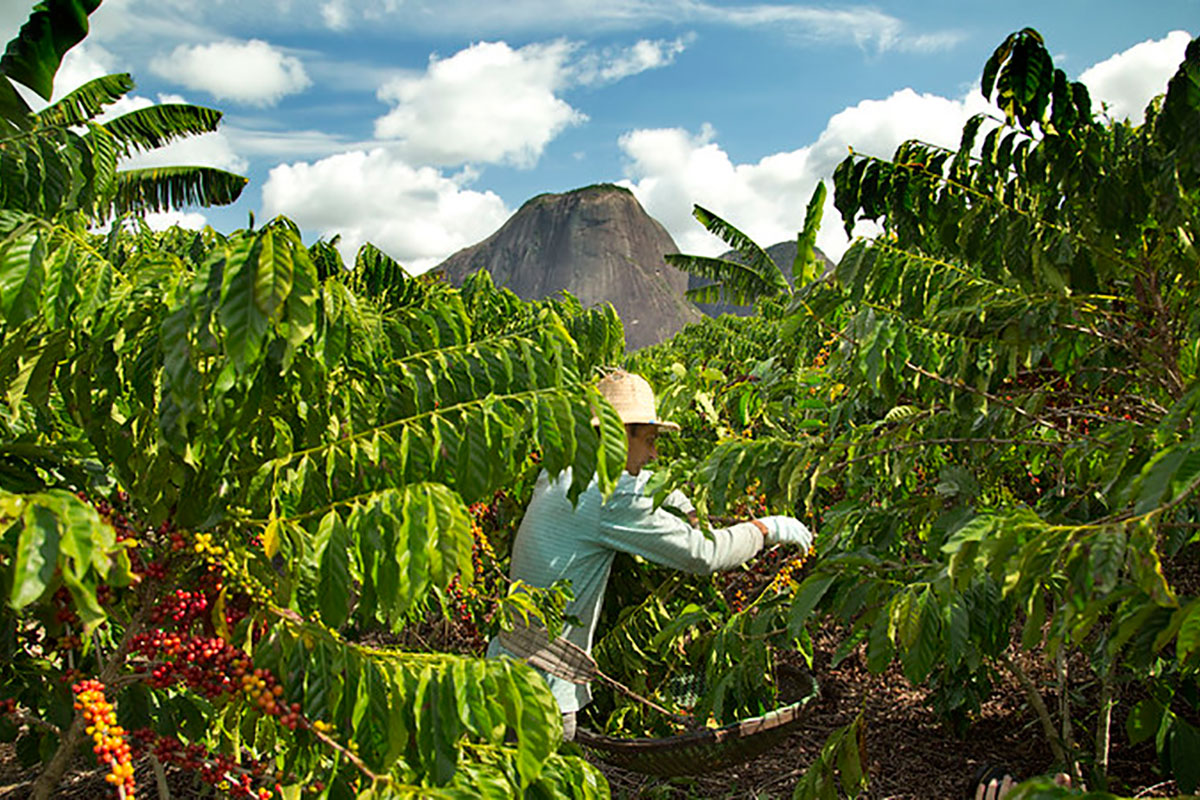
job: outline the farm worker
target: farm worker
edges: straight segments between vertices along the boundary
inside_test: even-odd
[[[674,507],[690,517],[687,521],[661,507],[657,509],[645,489],[651,473],[642,468],[657,455],[654,443],[662,430],[679,431],[679,425],[658,419],[653,391],[643,377],[619,370],[601,379],[597,388],[624,421],[627,437],[627,466],[610,498],[604,499],[595,479],[573,505],[566,496],[572,480],[569,468],[552,479],[544,472],[539,476],[531,501],[514,540],[509,578],[544,588],[561,579],[570,580],[575,597],[565,610],[580,621],[580,626],[565,626],[562,636],[589,654],[614,556],[621,551],[690,573],[705,574],[737,567],[755,556],[763,546],[787,543],[808,550],[814,537],[806,526],[790,516],[769,516],[710,531],[710,536],[695,527],[694,507],[678,490],[671,493],[662,505]],[[544,675],[564,716],[564,738],[574,738],[576,712],[591,701],[590,689],[550,675]],[[495,639],[489,644],[488,657],[509,654]]]

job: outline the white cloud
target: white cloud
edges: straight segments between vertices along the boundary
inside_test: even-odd
[[[148,213],[144,217],[146,222],[152,230],[164,230],[175,225],[194,230],[201,230],[207,223],[207,218],[202,214],[197,212],[168,211]]]
[[[346,137],[313,129],[295,130],[255,129],[231,125],[220,128],[238,152],[250,157],[262,156],[276,161],[323,157],[367,145],[347,141]]]
[[[672,40],[640,40],[630,47],[621,49],[610,48],[584,55],[574,68],[574,81],[582,85],[600,85],[612,83],[647,70],[667,66],[674,62],[675,57],[687,48],[683,37]]]
[[[286,95],[301,91],[312,84],[300,60],[284,53],[262,40],[252,39],[246,42],[226,41],[203,45],[180,45],[168,56],[158,56],[151,61],[151,69],[161,76],[190,88],[205,91],[217,98],[261,106],[273,105]]]
[[[263,211],[269,217],[285,213],[307,231],[326,236],[341,235],[340,250],[350,260],[363,242],[371,241],[412,272],[426,271],[452,253],[493,233],[510,214],[498,195],[466,188],[476,175],[467,169],[451,178],[430,167],[414,168],[380,147],[369,151],[346,152],[312,163],[283,164],[272,169],[263,190]]]
[[[53,101],[57,101],[71,91],[96,78],[119,71],[116,57],[101,45],[82,42],[66,53],[55,76],[54,85]]]
[[[144,53],[144,47],[162,48],[164,42],[194,42],[211,41],[219,37],[218,27],[206,24],[203,19],[211,7],[217,14],[228,13],[224,3],[199,4],[166,0],[105,0],[89,17],[90,30],[88,42],[105,42],[125,52],[132,50]]]
[[[854,6],[836,9],[826,7],[772,4],[729,6],[701,3],[688,3],[690,10],[697,18],[740,27],[774,28],[804,43],[825,42],[841,43],[850,42],[862,48],[879,51],[896,50],[926,52],[948,49],[962,40],[965,34],[954,31],[913,34],[902,20],[869,6]]]
[[[249,165],[247,159],[236,152],[227,136],[222,132],[218,131],[178,140],[152,151],[136,154],[120,163],[122,168],[142,168],[158,166],[207,166],[239,173],[245,172]]]
[[[1079,80],[1088,86],[1095,109],[1099,109],[1101,100],[1108,105],[1108,114],[1115,120],[1128,119],[1136,124],[1143,121],[1145,107],[1154,96],[1165,91],[1166,84],[1176,71],[1184,57],[1186,47],[1192,36],[1185,31],[1175,30],[1162,39],[1142,42],[1087,69],[1080,75]]]
[[[546,44],[531,44],[516,51],[503,42],[475,44],[446,59],[431,58],[428,70],[422,75],[396,77],[378,90],[380,99],[398,104],[375,124],[376,137],[397,140],[397,151],[411,163],[452,165],[470,162],[506,163],[521,167],[533,167],[546,145],[566,127],[580,123],[587,117],[555,95],[566,83],[566,62],[574,46],[562,40]]]
[[[832,206],[832,172],[852,147],[859,152],[888,158],[902,141],[913,138],[950,147],[957,146],[963,123],[986,104],[978,92],[957,101],[904,89],[883,100],[866,100],[833,116],[815,143],[796,150],[769,155],[754,163],[735,164],[716,141],[715,131],[707,125],[696,136],[680,129],[635,130],[622,136],[619,143],[627,159],[627,183],[647,211],[665,226],[683,252],[716,256],[729,248],[723,241],[707,232],[690,216],[695,203],[720,215],[764,246],[794,237],[803,225],[806,206],[817,180],[825,178],[829,196],[817,244],[829,257],[837,259],[847,246],[840,215]]]
[[[320,6],[321,16],[326,26],[335,31],[342,31],[348,29],[350,25],[349,10],[346,0],[328,0]]]
[[[602,4],[591,0],[507,0],[501,3],[481,3],[475,0],[367,0],[321,0],[315,16],[337,31],[361,25],[403,25],[406,31],[439,34],[464,34],[477,37],[546,33],[592,34],[600,30],[627,30],[650,27],[707,25],[758,28],[786,35],[801,43],[850,44],[877,51],[902,50],[923,52],[946,49],[962,41],[965,35],[957,31],[914,31],[906,22],[869,4],[845,5],[828,3],[800,4],[785,2],[741,4],[695,0],[607,0]]]
[[[587,51],[583,45],[561,39],[515,49],[504,42],[478,42],[444,59],[433,55],[425,72],[401,75],[387,80],[378,91],[378,98],[395,106],[375,122],[376,137],[395,141],[392,150],[411,163],[451,166],[467,163],[502,163],[524,168],[534,167],[548,143],[568,127],[583,123],[588,117],[561,98],[560,93],[574,86],[602,86],[650,69],[667,66],[687,47],[684,37],[673,40],[641,40],[629,47]]]

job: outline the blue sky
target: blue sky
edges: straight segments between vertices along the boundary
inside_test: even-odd
[[[528,197],[604,181],[627,184],[685,252],[716,253],[724,247],[689,217],[693,202],[706,205],[766,244],[794,236],[815,181],[829,176],[849,147],[884,156],[910,136],[953,145],[966,117],[987,107],[976,88],[984,61],[1006,34],[1028,25],[1040,29],[1059,65],[1108,103],[1113,115],[1140,118],[1140,111],[1173,72],[1190,37],[1200,32],[1200,0],[885,1],[872,4],[669,0],[488,0],[106,0],[92,18],[93,34],[67,57],[55,88],[58,94],[104,72],[129,71],[139,86],[118,110],[181,99],[222,109],[226,116],[221,132],[178,144],[136,163],[202,163],[240,171],[252,180],[241,200],[229,209],[196,209],[156,221],[230,229],[244,225],[248,215],[288,214],[311,239],[340,234],[346,251],[369,239],[416,272],[489,235]],[[0,0],[0,32],[11,39],[31,8],[31,0]],[[836,257],[846,245],[831,208],[819,244]]]

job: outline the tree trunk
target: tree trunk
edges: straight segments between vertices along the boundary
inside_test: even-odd
[[[60,782],[68,767],[73,756],[82,742],[85,730],[84,718],[81,711],[77,711],[57,750],[33,786],[32,800],[48,800]],[[107,687],[119,676],[124,666],[132,639],[141,629],[141,615],[137,614],[130,622],[117,649],[105,664],[97,679]]]

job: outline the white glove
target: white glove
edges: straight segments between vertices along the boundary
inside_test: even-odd
[[[812,547],[813,535],[809,529],[797,519],[786,516],[768,516],[759,519],[766,528],[767,532],[764,538],[767,545],[786,544],[798,545],[802,550],[807,551]]]

